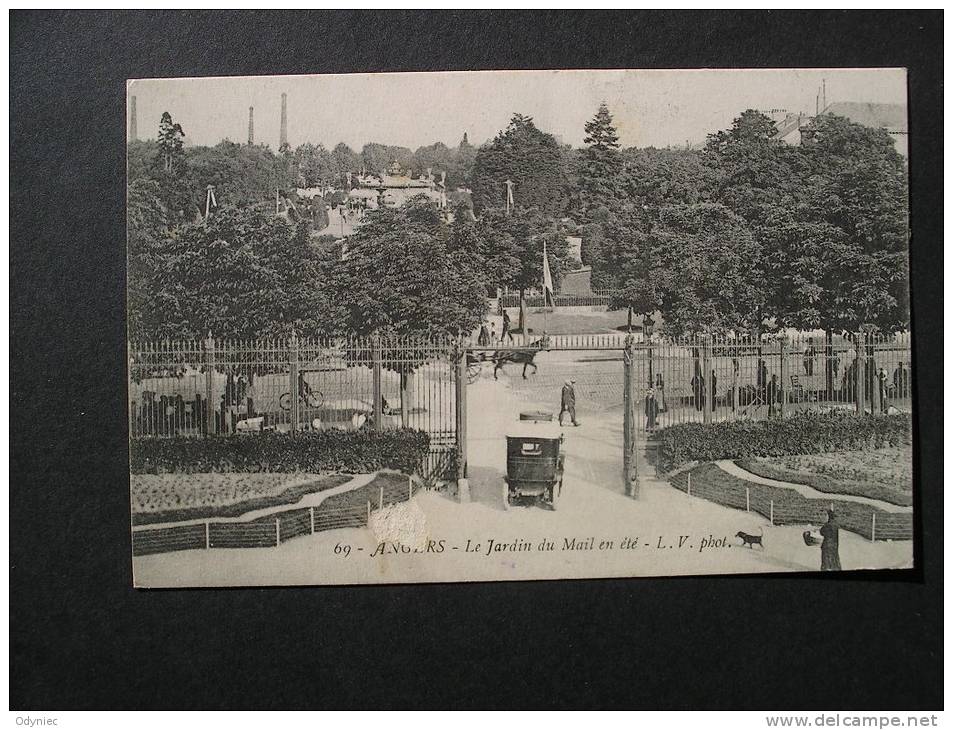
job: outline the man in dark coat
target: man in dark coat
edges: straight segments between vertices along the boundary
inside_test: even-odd
[[[692,389],[694,404],[697,411],[702,411],[704,407],[704,400],[706,391],[705,384],[705,380],[698,369],[692,378],[690,384]]]
[[[502,330],[500,338],[501,345],[508,337],[511,342],[513,338],[511,331],[511,321],[508,312],[504,309],[502,323]]]
[[[654,389],[648,388],[645,399],[646,430],[651,433],[656,427],[656,421],[659,410],[659,406]]]
[[[823,538],[821,546],[821,571],[837,571],[841,570],[841,565],[839,555],[839,524],[833,510],[828,510],[828,521],[820,529],[820,533]]]
[[[490,336],[486,322],[482,322],[480,326],[479,334],[478,339],[478,345],[483,346],[489,346]]]
[[[766,389],[768,381],[768,373],[766,365],[763,359],[759,359],[757,364],[756,373],[756,380],[758,393],[762,399],[766,399]]]
[[[563,414],[568,412],[573,426],[580,426],[576,419],[575,408],[575,403],[574,380],[566,380],[562,388],[561,395],[561,403],[559,417],[559,423],[561,427],[563,423]]]
[[[809,377],[813,375],[815,362],[817,355],[817,351],[815,347],[813,338],[809,338],[807,347],[805,350],[803,357],[803,363],[805,375]]]

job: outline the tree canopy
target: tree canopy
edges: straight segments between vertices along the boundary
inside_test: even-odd
[[[514,184],[515,203],[525,208],[536,208],[549,217],[562,214],[567,183],[563,157],[555,137],[540,130],[535,125],[531,117],[515,113],[506,129],[500,132],[491,143],[483,146],[477,151],[472,176],[472,185],[474,208],[478,215],[486,209],[504,207],[506,199],[505,180],[511,180]]]

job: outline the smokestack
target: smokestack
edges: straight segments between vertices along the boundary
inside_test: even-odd
[[[248,130],[248,145],[253,147],[254,143],[254,107],[250,105],[249,109]]]
[[[131,114],[129,131],[130,141],[137,141],[137,119],[136,96],[131,96]]]
[[[287,93],[281,93],[281,108],[280,131],[279,150],[287,145]]]
[[[822,79],[822,104],[823,102],[822,110],[826,110],[827,106],[826,97],[826,79]]]

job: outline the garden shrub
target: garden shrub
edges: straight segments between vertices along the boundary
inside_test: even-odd
[[[844,450],[881,448],[909,443],[911,439],[911,418],[905,414],[874,416],[838,412],[822,413],[803,412],[784,419],[726,421],[708,424],[688,423],[667,427],[658,432],[658,464],[660,472],[668,472],[687,462],[817,453]]]
[[[430,449],[430,436],[425,432],[412,429],[346,431],[336,429],[289,434],[266,432],[250,435],[211,435],[203,438],[185,437],[133,439],[130,446],[130,469],[132,473],[199,472],[309,472],[367,473],[383,469],[394,469],[408,474],[417,472]]]

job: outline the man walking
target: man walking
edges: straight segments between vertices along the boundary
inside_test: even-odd
[[[563,414],[568,412],[573,426],[577,426],[581,425],[576,421],[575,404],[574,380],[566,380],[562,388],[561,395],[561,404],[559,416],[559,425],[563,426]]]
[[[511,342],[513,338],[510,330],[511,328],[511,321],[508,312],[505,310],[503,311],[502,328],[500,339],[501,345],[508,337]]]

